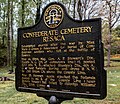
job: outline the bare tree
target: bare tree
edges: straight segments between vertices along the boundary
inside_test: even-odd
[[[118,0],[104,0],[103,11],[104,18],[105,18],[108,23],[108,37],[107,52],[107,60],[108,60],[107,64],[108,68],[110,66],[110,62],[111,48],[111,44],[112,40],[111,42],[112,34],[112,29],[119,20],[120,18],[120,1]]]
[[[80,20],[84,19],[88,19],[95,16],[97,13],[98,15],[97,11],[99,11],[95,8],[97,8],[98,1],[92,0],[78,0],[78,4],[77,2],[78,6],[77,4],[77,10],[79,17]]]
[[[109,30],[108,33],[108,40],[107,44],[108,42],[107,49],[107,57],[108,61],[107,66],[110,66],[110,62],[111,48],[111,44],[112,40],[111,42],[112,29],[115,25],[120,19],[120,0],[78,0],[77,10],[79,17],[80,20],[85,19],[87,19],[95,17],[100,17],[105,21],[107,21]]]

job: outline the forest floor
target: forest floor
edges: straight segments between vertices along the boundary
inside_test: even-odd
[[[37,97],[36,94],[27,93],[21,92],[16,91],[15,86],[15,75],[13,74],[8,74],[7,69],[8,68],[0,68],[0,77],[4,77],[4,76],[9,78],[13,80],[11,81],[0,81],[0,104],[48,104],[47,100],[43,99],[45,98]],[[105,70],[107,70],[107,97],[103,100],[83,99],[85,98],[74,98],[73,100],[67,101],[65,101],[61,104],[120,104],[120,62],[112,60],[111,63],[111,67],[105,67]],[[106,62],[105,63],[106,65]]]

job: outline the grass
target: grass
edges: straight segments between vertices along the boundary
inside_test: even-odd
[[[65,101],[61,104],[120,104],[120,62],[116,62],[112,61],[112,63],[111,61],[112,67],[106,68],[105,66],[105,68],[107,71],[107,97],[103,100],[83,99],[85,98],[74,98],[73,100],[69,101]],[[15,82],[13,81],[1,81],[0,84],[0,104],[48,104],[47,100],[43,99],[45,98],[37,97],[36,94],[27,93],[21,92],[17,92],[15,88]],[[0,68],[0,77],[3,76],[5,76],[10,77],[14,79],[14,74],[11,74],[11,75],[7,73],[7,69],[5,68]]]
[[[2,81],[0,84],[0,104],[47,104],[47,101],[45,99],[37,97],[35,94],[25,93],[21,92],[17,92],[14,85],[15,85],[14,81],[8,81],[10,82],[6,81],[3,83]]]

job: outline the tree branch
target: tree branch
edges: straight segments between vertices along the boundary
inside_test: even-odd
[[[37,6],[37,2],[34,0],[33,1],[33,3],[34,1]]]
[[[119,19],[120,17],[120,12],[118,16],[112,25],[111,24],[111,28],[114,26]]]

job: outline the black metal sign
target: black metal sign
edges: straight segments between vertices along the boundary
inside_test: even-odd
[[[23,28],[18,28],[18,38],[17,57],[16,80],[16,88],[18,91],[22,91],[34,93],[38,93],[42,96],[51,96],[53,95],[62,98],[77,97],[94,98],[101,99],[105,98],[106,94],[106,72],[103,67],[104,67],[103,52],[103,46],[101,40],[101,19],[93,19],[81,21],[75,20],[69,17],[64,6],[58,3],[54,2],[55,3],[51,3],[45,8],[40,20],[37,24],[31,27]]]

